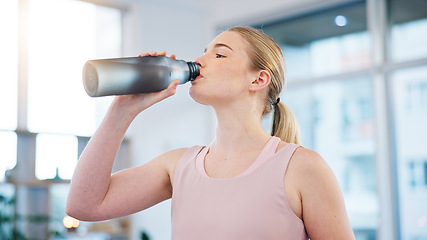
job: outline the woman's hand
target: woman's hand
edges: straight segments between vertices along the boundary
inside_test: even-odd
[[[169,84],[168,88],[159,92],[150,93],[146,93],[126,95],[116,96],[114,100],[114,104],[118,104],[120,105],[119,109],[126,110],[126,114],[130,114],[131,117],[135,117],[142,111],[156,103],[175,94],[177,85],[179,84],[179,80],[174,80]],[[149,52],[145,52],[138,55],[138,57],[155,56],[166,56],[166,52],[162,51],[155,52],[154,50]],[[169,58],[176,59],[176,57],[173,53]]]

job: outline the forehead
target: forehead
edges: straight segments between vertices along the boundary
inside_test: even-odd
[[[249,44],[248,43],[239,33],[230,31],[225,31],[219,35],[208,45],[208,49],[211,49],[215,47],[221,46],[224,44],[230,47],[233,51],[240,52],[245,52],[245,51]]]

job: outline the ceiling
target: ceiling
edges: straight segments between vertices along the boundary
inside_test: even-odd
[[[255,27],[260,28],[267,34],[280,44],[285,43],[289,45],[299,46],[304,45],[316,40],[344,35],[351,33],[359,32],[367,30],[366,12],[366,2],[359,0],[332,8],[319,10],[315,12],[306,13],[306,14],[289,19],[284,19],[269,23],[260,25]],[[390,12],[391,23],[398,24],[424,18],[427,18],[427,0],[388,0]],[[345,16],[347,20],[347,25],[339,27],[335,23],[335,17],[339,15]]]

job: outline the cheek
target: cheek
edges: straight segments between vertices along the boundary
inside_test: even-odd
[[[231,65],[226,67],[219,70],[216,76],[217,81],[215,81],[215,84],[218,89],[221,89],[221,91],[225,91],[229,90],[233,91],[233,89],[241,87],[246,84],[247,80],[247,72],[239,66],[233,65],[232,67]]]
[[[197,102],[201,104],[208,104],[212,101],[220,101],[231,97],[236,96],[244,92],[248,89],[248,76],[247,71],[234,65],[230,65],[226,66],[221,66],[221,68],[216,68],[218,71],[206,72],[207,77],[205,79],[201,79],[194,83],[189,90],[190,96]]]
[[[210,105],[217,101],[221,101],[227,98],[231,93],[232,87],[224,81],[225,82],[215,81],[208,81],[204,82],[200,82],[195,84],[191,86],[189,90],[189,94],[192,99],[198,103],[205,105]]]

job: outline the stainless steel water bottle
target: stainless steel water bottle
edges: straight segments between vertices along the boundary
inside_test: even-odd
[[[85,90],[89,96],[94,97],[113,95],[123,95],[141,93],[157,92],[166,89],[173,80],[179,79],[181,84],[195,79],[199,74],[199,67],[197,63],[193,62],[187,62],[183,60],[177,60],[164,56],[149,56],[145,57],[134,57],[90,60],[84,65],[83,74],[83,81]]]

